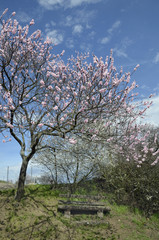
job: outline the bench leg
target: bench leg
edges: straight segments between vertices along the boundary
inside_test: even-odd
[[[64,216],[67,218],[70,218],[71,213],[70,210],[65,210],[64,212]]]
[[[103,210],[102,212],[101,210],[97,212],[97,216],[101,218],[103,218]]]

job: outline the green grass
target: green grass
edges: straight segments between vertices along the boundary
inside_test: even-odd
[[[122,214],[127,214],[129,211],[129,207],[124,205],[120,205],[114,204],[112,205],[115,212],[117,214],[120,216]]]
[[[26,187],[25,196],[23,200],[17,203],[14,199],[15,190],[9,190],[1,191],[0,198],[1,213],[0,224],[0,232],[1,240],[19,239],[28,240],[28,239],[35,240],[57,240],[55,239],[64,240],[118,240],[118,239],[125,240],[159,240],[159,235],[158,231],[159,227],[159,215],[154,215],[147,219],[137,210],[133,212],[130,210],[128,206],[114,204],[110,204],[107,199],[103,201],[111,208],[110,214],[105,216],[101,219],[96,216],[98,215],[72,215],[70,219],[65,218],[62,214],[57,212],[57,208],[59,197],[59,193],[64,193],[59,189],[55,190],[51,190],[49,185],[32,185]],[[86,191],[78,191],[78,194],[91,195],[99,194],[94,189],[88,193]]]

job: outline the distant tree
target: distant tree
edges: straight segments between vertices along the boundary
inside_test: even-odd
[[[78,137],[78,141],[76,136],[77,143],[73,144],[69,143],[68,140],[63,139],[61,142],[55,141],[53,143],[49,142],[49,147],[37,152],[31,163],[38,165],[43,169],[44,175],[49,176],[50,182],[53,183],[53,186],[56,187],[58,183],[68,183],[71,192],[74,192],[80,183],[92,178],[95,177],[98,170],[96,157],[100,155],[99,149],[96,144],[90,142]],[[56,142],[56,148],[54,147]]]
[[[50,142],[50,146],[39,151],[39,153],[38,151],[34,157],[33,156],[32,163],[35,164],[38,168],[38,165],[41,169],[43,173],[43,178],[45,178],[47,179],[47,183],[49,183],[56,188],[57,185],[60,181],[61,183],[61,175],[59,167],[58,159],[58,155],[60,150],[58,150],[53,147],[51,147],[51,143]]]
[[[125,121],[129,120],[129,124],[125,125],[128,128],[120,134],[124,135],[128,130],[133,136],[134,123],[138,117],[142,115],[149,104],[145,103],[144,109],[139,108],[133,104],[134,95],[132,91],[136,86],[135,81],[130,84],[130,73],[123,73],[121,68],[119,74],[114,66],[114,60],[111,53],[110,57],[104,61],[93,56],[93,63],[87,63],[87,55],[79,55],[75,58],[71,57],[66,64],[62,61],[60,55],[56,55],[52,54],[52,47],[49,39],[44,40],[40,37],[41,32],[38,30],[29,35],[30,26],[34,24],[34,19],[29,24],[23,27],[14,19],[15,11],[6,21],[4,17],[6,9],[0,18],[1,27],[0,34],[0,122],[1,133],[4,137],[3,142],[12,140],[7,137],[7,131],[18,143],[20,147],[20,154],[22,159],[22,163],[17,187],[16,199],[20,201],[24,194],[24,186],[27,168],[29,162],[38,150],[39,143],[43,143],[42,146],[45,147],[45,136],[49,136],[55,139],[59,137],[67,139],[70,143],[75,144],[77,139],[71,137],[73,134],[86,135],[92,140],[98,137],[98,133],[96,129],[92,129],[86,126],[97,121],[105,120],[105,130],[111,123],[115,127],[121,124]],[[113,140],[113,136],[110,136],[109,142]]]

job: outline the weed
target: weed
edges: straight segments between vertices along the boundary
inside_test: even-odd
[[[129,208],[128,207],[124,205],[120,205],[114,204],[113,207],[114,211],[119,215],[128,214],[129,212]]]

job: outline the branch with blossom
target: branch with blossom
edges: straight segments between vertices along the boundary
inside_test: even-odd
[[[46,136],[59,137],[63,138],[68,137],[68,141],[72,144],[76,144],[76,138],[70,137],[75,134],[88,136],[93,140],[100,136],[98,129],[92,129],[96,122],[103,121],[105,130],[114,129],[107,141],[112,142],[116,141],[117,132],[121,136],[121,130],[125,129],[122,134],[128,132],[135,134],[134,125],[137,119],[142,116],[150,104],[149,102],[142,104],[142,109],[139,108],[140,104],[134,104],[134,99],[135,95],[134,90],[137,86],[135,81],[131,82],[131,73],[123,73],[122,67],[118,74],[112,54],[104,59],[93,56],[91,63],[86,62],[90,54],[77,54],[77,56],[69,58],[66,64],[62,59],[64,52],[55,56],[52,52],[53,50],[49,39],[42,41],[40,29],[29,35],[30,28],[34,23],[34,19],[26,26],[22,27],[14,17],[15,11],[8,20],[3,19],[6,11],[2,15],[0,19],[2,26],[0,33],[0,118],[1,132],[8,130],[10,134],[9,139],[12,137],[18,142],[21,150],[22,163],[17,194],[17,199],[20,199],[24,190],[24,184],[28,163],[37,151],[39,142]],[[138,66],[136,65],[135,72]]]

